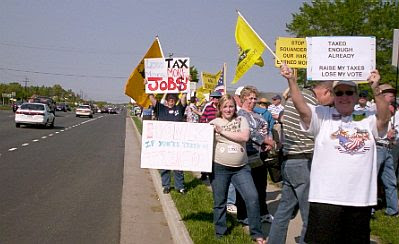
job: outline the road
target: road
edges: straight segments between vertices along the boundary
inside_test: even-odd
[[[76,118],[73,112],[57,112],[54,129],[49,129],[25,127],[16,128],[12,111],[0,111],[0,243],[119,243],[120,235],[120,222],[125,133],[125,112],[116,115],[102,114],[95,114],[93,118]]]

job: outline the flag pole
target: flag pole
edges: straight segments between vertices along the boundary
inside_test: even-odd
[[[163,50],[159,39],[158,35],[156,35],[156,39],[160,48],[161,53],[162,57],[164,57]]]
[[[257,33],[252,27],[246,20],[243,15],[238,11],[240,10],[236,10],[239,16],[241,16],[241,17],[250,28],[256,35],[261,41],[265,46],[271,53],[279,62],[282,62],[271,49],[264,41]]]
[[[225,80],[226,81],[227,80],[226,73],[227,73],[226,70],[227,66],[225,62],[223,66],[224,74],[223,73],[224,78],[223,82],[224,84],[224,89],[226,95],[227,93],[227,89]]]

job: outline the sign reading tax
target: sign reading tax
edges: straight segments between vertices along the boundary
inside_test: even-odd
[[[307,73],[307,80],[354,80],[363,81],[367,79],[371,71],[375,69],[376,65],[376,42],[375,37],[343,36],[334,36],[330,37],[310,37],[306,38],[307,44],[307,54],[308,58]]]
[[[146,89],[146,93],[188,93],[190,90],[190,83],[189,79],[190,73],[190,65],[189,58],[155,58],[153,59],[145,59],[144,63],[145,67],[145,77],[147,80]]]

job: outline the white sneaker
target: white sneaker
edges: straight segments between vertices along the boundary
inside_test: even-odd
[[[228,204],[227,207],[227,212],[236,214],[237,212],[237,207],[236,206],[232,204]]]
[[[271,214],[268,214],[261,216],[261,221],[262,223],[269,222],[267,223],[272,223],[272,222],[274,218]]]

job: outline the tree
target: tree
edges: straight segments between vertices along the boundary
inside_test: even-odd
[[[194,67],[196,66],[190,66],[190,70],[191,80],[193,82],[197,82],[197,84],[199,80],[198,77],[198,72],[196,68]]]
[[[386,1],[350,0],[336,0],[332,1],[316,0],[310,4],[305,2],[300,9],[300,12],[293,14],[293,19],[291,23],[287,24],[287,31],[299,37],[322,36],[375,36],[377,45],[376,52],[376,56],[377,68],[380,72],[382,78],[381,83],[390,83],[394,85],[396,71],[391,65],[391,61],[393,38],[393,29],[399,28],[399,4],[395,1],[391,0]],[[305,72],[300,70],[300,79],[304,81]]]

